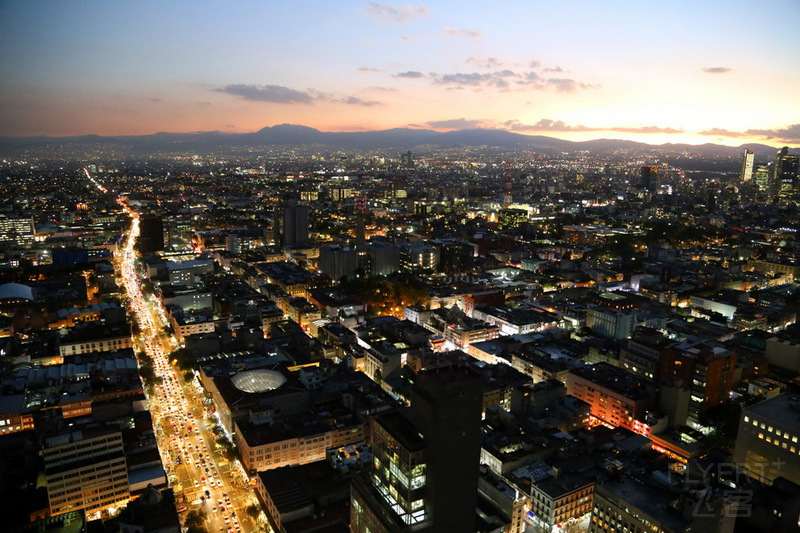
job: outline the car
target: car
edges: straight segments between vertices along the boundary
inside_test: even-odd
[[[210,492],[207,488],[205,491],[205,495],[208,497],[210,497]]]
[[[187,507],[182,505],[183,506],[178,507],[177,511],[180,512],[186,511]]]

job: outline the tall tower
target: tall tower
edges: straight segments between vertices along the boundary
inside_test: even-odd
[[[654,166],[643,166],[640,170],[640,183],[642,189],[651,192],[657,192],[659,185],[658,167]]]
[[[746,147],[742,155],[741,175],[740,177],[741,181],[746,182],[751,180],[753,176],[754,164],[754,152]]]
[[[288,247],[293,246],[303,245],[307,243],[309,239],[309,207],[298,205],[294,201],[290,201],[284,209],[284,220],[283,245]]]
[[[405,413],[396,412],[377,415],[372,422],[372,449],[374,460],[372,472],[356,478],[351,487],[351,532],[381,531],[426,533],[443,532],[467,532],[475,530],[475,512],[478,488],[478,470],[481,443],[480,430],[482,383],[479,376],[467,367],[451,366],[417,374],[411,393],[411,408]]]
[[[147,215],[140,218],[140,229],[139,246],[142,253],[149,253],[164,251],[164,227],[163,218],[159,216]]]
[[[788,147],[784,147],[777,153],[775,165],[773,169],[773,176],[772,185],[777,194],[782,195],[792,194],[796,189],[798,174],[798,156],[788,154]]]
[[[503,200],[504,208],[509,208],[512,203],[512,175],[509,167],[507,167],[506,179],[504,191],[504,196]]]

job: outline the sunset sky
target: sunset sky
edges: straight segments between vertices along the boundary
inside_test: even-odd
[[[362,1],[248,1],[2,0],[0,10],[0,135],[107,135],[205,131],[247,132],[282,123],[302,124],[326,131],[356,131],[407,127],[443,130],[482,127],[570,139],[619,138],[651,143],[678,142],[737,145],[753,142],[800,147],[800,0],[725,1],[531,0],[527,1],[390,3]]]

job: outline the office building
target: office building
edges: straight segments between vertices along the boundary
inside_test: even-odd
[[[651,419],[648,412],[652,405],[651,389],[644,380],[627,371],[604,362],[600,362],[590,366],[586,366],[571,370],[566,376],[567,393],[589,404],[591,409],[591,415],[603,423],[616,427],[620,426],[648,437],[661,421]]]
[[[741,167],[740,180],[744,182],[750,181],[753,177],[754,165],[754,157],[755,153],[751,150],[746,148],[745,149],[742,155],[742,162]]]
[[[779,476],[795,483],[800,483],[800,397],[793,394],[785,393],[744,408],[742,411],[733,458],[738,467],[749,476],[763,483],[770,484]]]
[[[478,486],[478,467],[481,447],[480,426],[482,399],[481,377],[467,367],[452,366],[419,373],[410,393],[411,406],[407,412],[380,413],[372,420],[372,435],[373,471],[355,479],[351,491],[351,532],[406,532],[474,531]]]
[[[659,185],[658,167],[654,166],[643,166],[640,170],[640,185],[641,189],[650,192],[657,192]]]
[[[309,208],[295,203],[290,203],[284,208],[283,227],[283,235],[282,244],[287,247],[298,246],[306,244],[309,240]]]
[[[149,253],[160,252],[164,250],[164,225],[163,218],[159,216],[144,216],[140,218],[140,233],[138,243],[140,249],[142,253]]]
[[[679,343],[664,351],[661,357],[661,367],[659,371],[662,383],[671,383],[682,384],[690,388],[690,401],[687,415],[689,423],[698,423],[707,410],[729,399],[733,385],[737,358],[736,354],[722,347],[709,342],[702,342],[693,344]]]
[[[89,515],[110,507],[118,506],[128,501],[130,497],[126,460],[123,450],[123,441],[121,432],[117,431],[96,430],[96,431],[77,431],[64,435],[47,439],[42,450],[50,510],[51,516],[82,509]]]
[[[32,218],[7,218],[3,215],[0,219],[0,241],[8,241],[20,244],[30,244],[34,241],[35,235],[34,223]]]
[[[589,533],[625,532],[630,533],[719,533],[732,531],[736,519],[728,502],[714,494],[698,490],[689,491],[678,496],[667,491],[659,489],[634,478],[623,476],[616,480],[596,485],[594,491],[594,500],[590,524]]]
[[[358,267],[358,255],[355,249],[334,244],[321,247],[319,251],[318,265],[318,269],[329,276],[335,283],[343,279],[341,278],[354,279]]]
[[[798,170],[798,164],[800,160],[797,155],[790,155],[788,152],[788,147],[784,147],[777,153],[775,164],[773,168],[773,177],[772,184],[780,196],[793,194],[797,190]]]

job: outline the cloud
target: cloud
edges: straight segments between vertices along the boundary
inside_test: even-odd
[[[603,128],[604,131],[610,131],[630,133],[663,134],[676,134],[685,133],[685,130],[678,128],[674,128],[666,127],[666,128],[655,126],[644,126],[642,127],[621,127]]]
[[[800,124],[794,124],[783,128],[767,130],[765,129],[750,129],[746,130],[745,134],[755,136],[763,136],[768,139],[772,139],[789,142],[800,142]]]
[[[429,11],[427,7],[423,5],[415,5],[407,4],[400,6],[395,6],[388,4],[380,4],[370,1],[364,10],[366,14],[374,18],[388,22],[397,23],[404,23],[416,18],[422,18],[429,16]]]
[[[465,64],[472,64],[480,67],[489,68],[497,68],[503,64],[496,58],[492,57],[484,57],[472,56],[465,60]]]
[[[306,92],[300,91],[277,85],[259,85],[233,84],[220,89],[215,89],[215,91],[229,94],[241,97],[246,100],[288,104],[293,104],[297,103],[308,104],[313,102],[314,98]]]
[[[547,68],[543,69],[543,72],[554,73],[560,73],[565,71],[559,66],[557,66],[553,68]]]
[[[377,68],[371,67],[361,66],[357,68],[358,71],[365,72],[380,72],[381,70]]]
[[[405,71],[407,72],[402,72],[395,75],[395,77],[416,79],[425,77],[425,76],[422,72],[416,71]]]
[[[532,125],[524,124],[517,120],[510,120],[505,122],[504,124],[510,131],[556,131],[560,132],[569,131],[595,131],[595,129],[582,126],[570,126],[561,121],[555,121],[548,119],[543,119]]]
[[[717,74],[730,72],[732,69],[728,67],[705,67],[701,70],[706,73]]]
[[[748,129],[744,131],[735,131],[719,128],[712,128],[699,132],[700,135],[704,135],[735,138],[748,136],[753,137],[763,137],[768,140],[797,143],[795,142],[800,142],[800,124],[794,124],[783,128],[771,129]]]
[[[382,103],[377,101],[364,100],[360,98],[352,96],[349,96],[344,98],[336,100],[330,100],[330,101],[339,103],[343,103],[349,105],[354,105],[368,107],[379,105]]]
[[[472,88],[478,90],[486,88],[508,89],[514,85],[540,90],[554,89],[559,92],[573,92],[579,89],[592,89],[600,86],[577,81],[572,79],[544,78],[534,71],[517,72],[507,69],[490,72],[429,73],[428,76],[434,84],[448,85],[450,89],[459,89]],[[414,71],[396,75],[403,77],[423,77],[423,74]]]
[[[740,137],[746,134],[742,132],[730,131],[725,129],[717,128],[710,128],[710,129],[698,132],[701,135],[717,136],[730,137]]]
[[[578,86],[575,80],[571,79],[566,79],[552,78],[545,80],[547,84],[554,87],[558,92],[574,92]]]
[[[540,61],[536,60],[530,60],[528,64],[529,68],[537,68],[541,65]]]
[[[434,121],[430,121],[425,124],[426,126],[438,129],[467,129],[479,127],[484,122],[481,120],[470,120],[463,118],[454,119]]]
[[[473,87],[479,88],[482,87],[507,88],[510,84],[509,80],[517,80],[521,76],[509,69],[487,73],[456,73],[442,74],[432,73],[431,76],[436,84],[450,85],[456,88]]]
[[[562,121],[555,121],[548,119],[542,119],[534,124],[524,124],[517,120],[512,120],[506,121],[503,125],[511,131],[565,132],[581,132],[606,131],[628,133],[639,133],[652,134],[656,133],[665,134],[671,134],[684,133],[684,129],[666,128],[655,126],[629,127],[624,126],[604,127],[591,127],[580,125],[568,125]]]
[[[246,100],[252,101],[291,104],[310,104],[316,102],[328,102],[369,107],[382,104],[378,101],[366,100],[353,96],[339,97],[313,89],[308,89],[304,92],[282,86],[274,85],[257,85],[233,84],[214,91],[238,96]]]
[[[443,34],[447,36],[457,36],[471,38],[478,38],[482,37],[482,31],[478,30],[464,29],[456,27],[445,27],[443,30]]]

